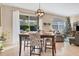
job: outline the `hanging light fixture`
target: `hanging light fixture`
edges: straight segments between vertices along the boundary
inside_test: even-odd
[[[41,9],[40,8],[40,2],[39,5],[39,9],[37,9],[36,13],[35,11],[36,16],[37,16],[41,17],[45,15],[44,11]]]

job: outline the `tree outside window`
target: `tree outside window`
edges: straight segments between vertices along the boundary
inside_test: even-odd
[[[37,31],[37,25],[38,27],[37,22],[37,21],[35,16],[32,16],[20,15],[20,30],[23,31],[27,31],[25,32],[32,31]]]

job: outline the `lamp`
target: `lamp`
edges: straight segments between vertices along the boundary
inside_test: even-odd
[[[37,9],[36,13],[35,11],[36,16],[37,16],[41,17],[45,15],[44,11],[41,9],[40,8],[40,2],[39,5],[39,9]]]

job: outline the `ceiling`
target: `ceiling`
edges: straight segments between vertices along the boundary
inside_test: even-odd
[[[70,16],[79,15],[79,3],[40,3],[40,8],[44,10],[45,12],[57,14],[63,16]],[[35,11],[39,8],[39,3],[10,3],[6,4],[8,3],[2,3],[5,5],[9,5],[23,8]]]

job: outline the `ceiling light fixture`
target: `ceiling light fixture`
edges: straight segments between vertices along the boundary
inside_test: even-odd
[[[35,13],[37,17],[38,16],[41,17],[45,15],[44,11],[41,9],[40,8],[40,4],[39,2],[39,7]]]

